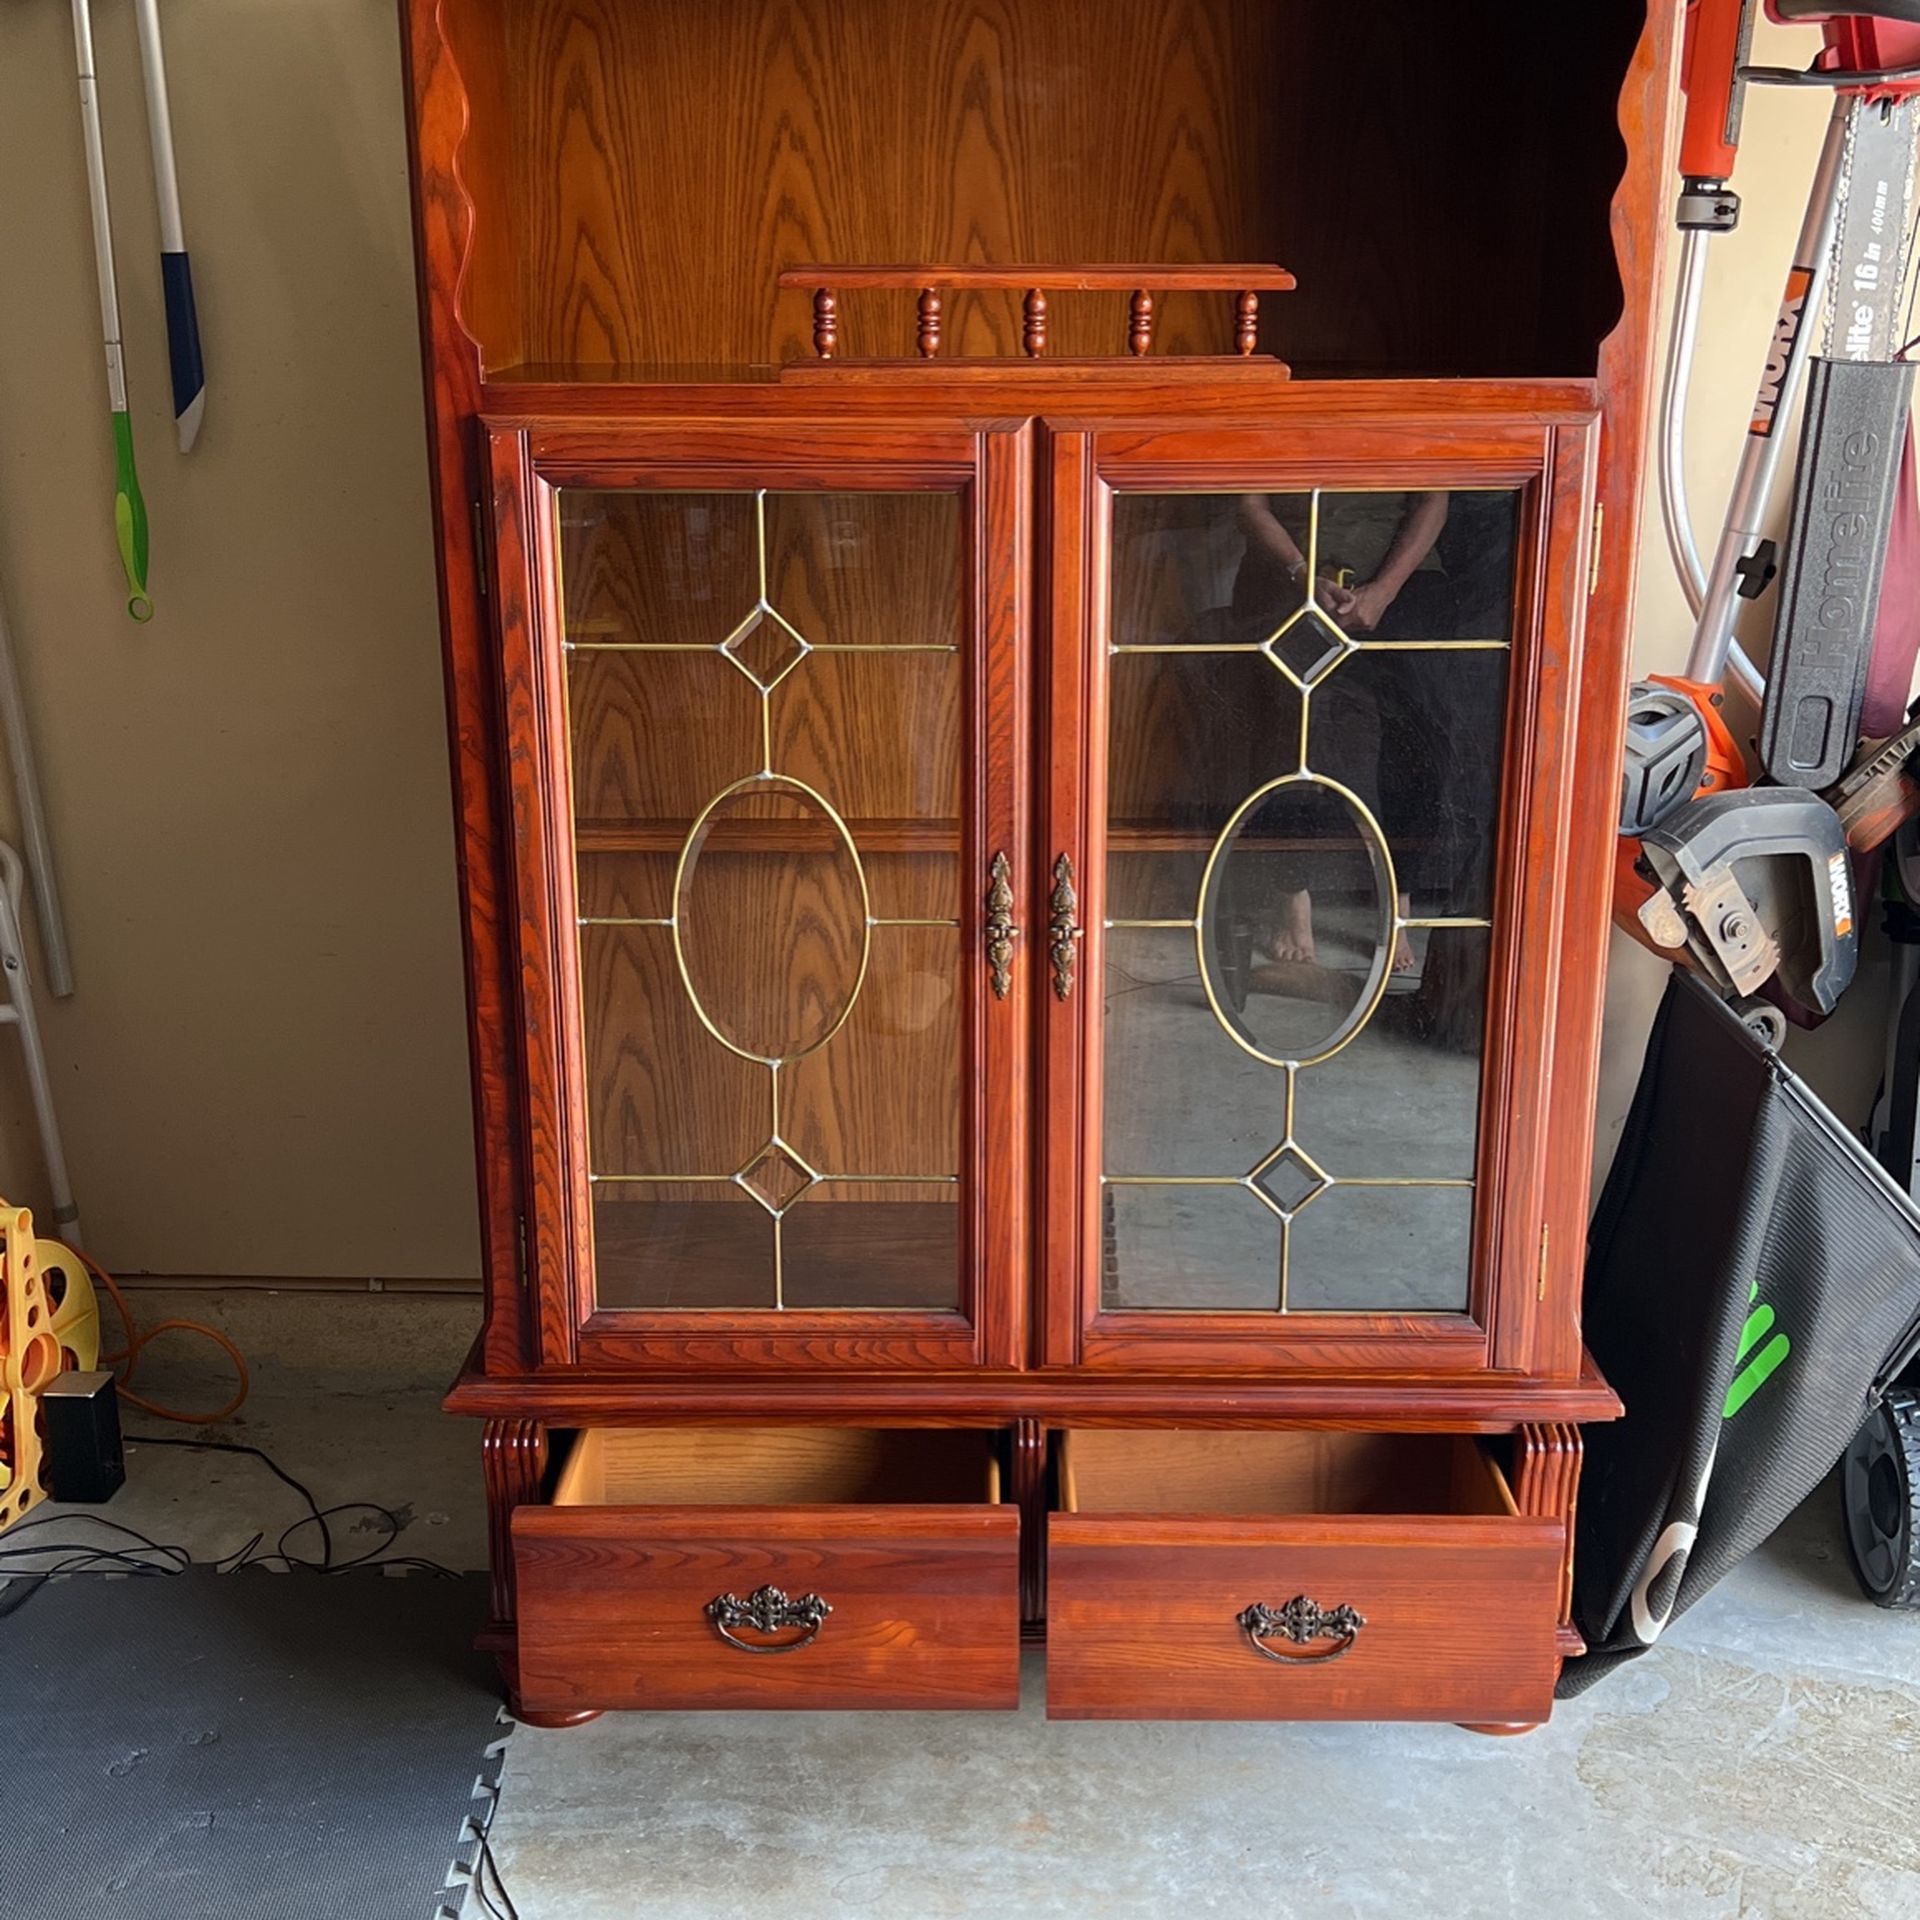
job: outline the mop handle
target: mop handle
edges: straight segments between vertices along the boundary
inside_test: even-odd
[[[100,124],[89,0],[72,0],[81,111],[92,215],[95,256],[116,463],[115,523],[116,538],[129,589],[128,612],[136,621],[150,619],[153,609],[147,592],[148,528],[145,504],[139,487],[128,404],[113,253],[104,151]]]
[[[190,451],[198,432],[204,407],[204,372],[189,258],[185,243],[157,0],[135,0],[161,243],[161,263],[173,404],[180,452]]]

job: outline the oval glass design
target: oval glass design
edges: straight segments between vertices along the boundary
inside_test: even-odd
[[[860,857],[844,822],[822,797],[801,782],[764,774],[737,783],[717,796],[695,821],[680,856],[674,890],[674,935],[680,972],[698,1016],[714,1037],[736,1054],[773,1064],[798,1059],[826,1045],[847,1021],[864,981],[870,948],[868,892]]]
[[[1320,775],[1289,774],[1251,793],[1230,818],[1208,856],[1196,932],[1202,984],[1214,1014],[1241,1048],[1273,1066],[1308,1065],[1332,1056],[1365,1025],[1389,985],[1396,932],[1396,895],[1392,858],[1373,814],[1351,790]]]

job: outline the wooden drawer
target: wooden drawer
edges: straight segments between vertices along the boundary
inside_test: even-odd
[[[1471,1438],[1347,1433],[1088,1432],[1063,1434],[1059,1511],[1050,1519],[1047,1709],[1054,1718],[1415,1719],[1533,1723],[1547,1717],[1557,1671],[1556,1620],[1564,1528],[1556,1519],[1519,1516],[1498,1464]]]
[[[734,1428],[587,1431],[579,1436],[549,1505],[517,1508],[512,1522],[518,1593],[518,1694],[526,1709],[549,1712],[588,1708],[1014,1708],[1018,1701],[1018,1511],[1002,1503],[990,1436],[971,1432]]]

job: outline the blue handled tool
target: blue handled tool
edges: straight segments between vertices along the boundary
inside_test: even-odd
[[[135,0],[142,59],[161,241],[161,263],[174,411],[180,452],[189,452],[198,433],[205,405],[204,373],[191,274],[182,221],[157,0]]]

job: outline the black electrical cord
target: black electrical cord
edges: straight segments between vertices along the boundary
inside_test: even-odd
[[[72,1572],[111,1570],[137,1576],[163,1576],[184,1572],[191,1559],[184,1547],[157,1542],[122,1524],[96,1516],[50,1513],[23,1520],[8,1532],[0,1553],[0,1621],[19,1611],[56,1576]],[[97,1526],[136,1544],[130,1548],[58,1539],[41,1544],[23,1543],[21,1536],[42,1527],[76,1524]],[[24,1566],[16,1563],[61,1555],[52,1566]],[[146,1556],[160,1556],[160,1563]]]
[[[373,1566],[422,1570],[440,1577],[458,1578],[456,1571],[423,1556],[388,1554],[405,1527],[398,1514],[374,1501],[349,1501],[322,1508],[309,1488],[257,1447],[240,1443],[171,1436],[127,1435],[127,1445],[167,1446],[253,1456],[302,1499],[309,1511],[282,1530],[271,1552],[258,1552],[267,1535],[258,1530],[242,1547],[210,1564],[221,1573],[270,1566],[330,1575]],[[135,1574],[168,1576],[185,1572],[194,1563],[186,1547],[156,1542],[121,1523],[95,1515],[48,1513],[20,1521],[1,1538],[0,1551],[0,1620],[20,1610],[57,1574],[107,1569]],[[386,1536],[367,1551],[340,1560],[329,1518],[351,1512],[375,1513],[386,1523]],[[20,1544],[20,1536],[36,1527],[75,1523],[105,1528],[137,1544],[131,1548],[93,1545],[65,1540],[40,1545]],[[291,1543],[307,1527],[318,1527],[321,1543],[320,1556],[296,1552]],[[49,1568],[10,1568],[17,1560],[66,1555]],[[156,1564],[140,1555],[159,1555],[166,1564]]]
[[[266,1536],[259,1531],[242,1548],[215,1563],[223,1572],[278,1563],[282,1570],[298,1569],[333,1574],[376,1563],[383,1567],[406,1567],[429,1571],[444,1577],[458,1577],[453,1569],[419,1555],[381,1557],[405,1529],[397,1513],[374,1501],[348,1501],[321,1508],[311,1490],[258,1448],[244,1444],[189,1437],[128,1435],[126,1444],[172,1446],[192,1450],[245,1454],[260,1461],[307,1504],[308,1512],[281,1531],[273,1551],[261,1555],[255,1551]],[[386,1523],[387,1537],[365,1552],[340,1560],[329,1518],[349,1512],[374,1512]],[[289,1543],[304,1527],[318,1527],[322,1545],[320,1557],[294,1552]]]
[[[478,1844],[473,1883],[488,1914],[494,1920],[520,1920],[518,1910],[505,1885],[485,1831],[476,1826],[475,1833]],[[499,1904],[490,1896],[485,1884],[483,1868],[491,1873]]]
[[[314,1495],[306,1486],[284,1470],[261,1449],[246,1444],[188,1437],[139,1435],[123,1436],[127,1445],[170,1446],[191,1450],[219,1452],[247,1455],[259,1460],[281,1481],[305,1501],[309,1511],[307,1520],[320,1526],[325,1563],[332,1564],[333,1540]]]
[[[1814,67],[1800,69],[1769,66],[1744,66],[1738,69],[1739,78],[1752,84],[1832,88],[1875,87],[1920,78],[1920,64],[1871,70],[1825,70]]]

